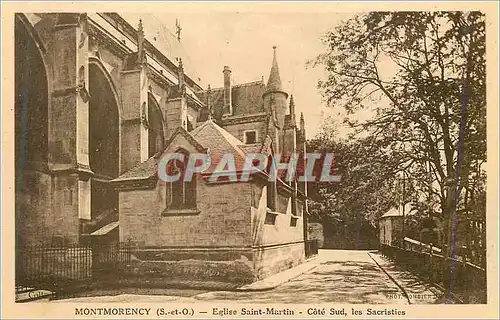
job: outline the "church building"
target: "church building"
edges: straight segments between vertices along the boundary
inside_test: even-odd
[[[289,181],[280,176],[272,181],[267,170],[251,174],[249,180],[227,181],[212,181],[207,178],[213,170],[213,165],[205,172],[197,174],[189,181],[166,182],[158,178],[157,168],[162,155],[169,153],[207,154],[214,164],[226,154],[233,154],[238,174],[247,154],[261,153],[272,159],[277,154],[303,154],[305,150],[305,128],[303,114],[297,122],[293,97],[283,90],[279,70],[276,46],[270,54],[270,72],[267,82],[234,83],[230,66],[222,66],[221,88],[202,88],[183,56],[181,40],[161,25],[148,31],[146,20],[134,22],[114,13],[70,13],[48,14],[16,14],[16,47],[16,243],[20,246],[42,243],[57,245],[86,243],[90,240],[130,242],[136,246],[130,272],[141,276],[190,278],[246,283],[254,281],[302,263],[305,259],[307,188],[305,182]]]

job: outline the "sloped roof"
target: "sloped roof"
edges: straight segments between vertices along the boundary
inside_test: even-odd
[[[182,128],[177,130],[167,144],[167,147],[177,134],[182,134],[188,137],[191,142],[201,151],[207,150],[211,160],[211,166],[204,172],[208,174],[212,173],[222,157],[226,154],[231,154],[234,158],[236,171],[240,171],[244,168],[245,153],[254,153],[262,151],[262,144],[246,145],[221,127],[211,120],[208,120],[192,131],[188,132]],[[112,181],[114,182],[120,182],[136,180],[144,180],[156,176],[157,172],[157,166],[161,153],[160,153],[135,166]]]
[[[181,58],[184,63],[184,70],[187,75],[196,82],[200,82],[196,69],[191,60],[181,41],[177,39],[176,35],[166,27],[164,22],[154,14],[150,13],[126,12],[119,12],[119,15],[132,26],[136,29],[140,19],[142,20],[145,38],[159,50],[164,55],[171,61],[175,63],[176,58]]]
[[[402,217],[402,211],[397,208],[391,208],[391,209],[386,212],[386,213],[381,216],[381,218],[390,217]]]
[[[118,221],[114,221],[91,233],[91,236],[100,236],[108,234],[110,232],[119,226],[119,222]]]
[[[243,115],[247,115],[264,112],[264,103],[262,97],[266,90],[263,80],[256,81],[240,84],[232,86],[232,107],[234,116]],[[223,114],[230,110],[224,110],[224,88],[215,88],[211,89],[210,98],[210,104],[212,107],[214,118],[219,120],[222,119]],[[197,93],[199,98],[204,104],[208,105],[208,96],[207,91]]]
[[[392,208],[385,213],[379,218],[392,217],[403,217],[403,213],[402,206],[401,206],[397,208]],[[413,208],[410,203],[407,203],[405,206],[405,215],[412,215],[414,212]]]
[[[262,97],[265,91],[265,87],[263,81],[252,82],[243,84],[233,87],[232,93],[233,113],[234,115],[251,114],[260,112],[264,112],[264,105]]]
[[[156,155],[139,164],[138,164],[127,171],[118,177],[111,181],[115,182],[118,181],[137,180],[141,180],[150,178],[156,175],[157,167],[157,157]]]
[[[245,153],[241,147],[244,143],[219,126],[213,120],[208,120],[194,130],[190,133],[200,144],[208,148],[211,161],[211,166],[207,169],[206,173],[212,173],[222,157],[226,154],[232,154],[234,157],[236,170],[239,171],[243,169]]]

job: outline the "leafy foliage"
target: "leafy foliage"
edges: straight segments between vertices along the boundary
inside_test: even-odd
[[[448,222],[446,228],[450,231],[459,211],[459,219],[474,217],[484,218],[486,208],[480,204],[485,195],[486,129],[486,107],[485,18],[481,12],[373,12],[358,15],[344,22],[326,34],[324,41],[328,51],[318,56],[311,64],[324,66],[329,76],[318,84],[329,105],[346,110],[345,123],[354,129],[355,141],[346,143],[334,142],[336,150],[348,149],[352,154],[344,158],[361,157],[356,161],[370,169],[366,172],[360,169],[360,176],[339,186],[354,189],[332,192],[342,199],[322,199],[323,206],[340,210],[355,210],[356,201],[360,202],[365,214],[380,215],[384,204],[395,202],[388,185],[403,174],[406,178],[409,197],[404,201],[412,201],[422,214],[439,216]],[[371,118],[365,121],[358,120],[355,114],[365,109],[371,110]],[[363,190],[363,198],[354,184]]]
[[[310,187],[313,198],[310,204],[310,211],[318,215],[328,216],[351,226],[361,220],[361,224],[368,224],[376,227],[376,219],[390,208],[397,205],[399,194],[393,192],[395,180],[392,172],[395,164],[389,155],[388,151],[381,148],[377,141],[370,137],[357,140],[332,140],[325,133],[308,142],[309,151],[333,152],[335,156],[335,173],[342,176],[340,183],[334,183],[320,182]]]

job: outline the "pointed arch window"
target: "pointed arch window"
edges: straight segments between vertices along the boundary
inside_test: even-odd
[[[150,157],[159,152],[162,152],[165,146],[164,121],[162,113],[159,105],[157,101],[154,97],[152,93],[148,93],[148,130],[149,150],[148,155]]]
[[[195,174],[188,182],[185,178],[186,166],[188,161],[189,153],[184,150],[179,150],[178,153],[184,154],[184,161],[178,160],[174,160],[169,163],[169,174],[172,175],[180,174],[180,178],[176,181],[167,183],[167,210],[197,210],[197,204],[196,200],[197,196],[196,188],[197,182],[197,177]]]

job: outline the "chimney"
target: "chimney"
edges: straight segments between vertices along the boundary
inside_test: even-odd
[[[225,113],[229,112],[229,114],[232,114],[232,97],[231,90],[232,92],[231,77],[231,68],[228,66],[224,66],[223,72],[224,76],[224,109]]]

